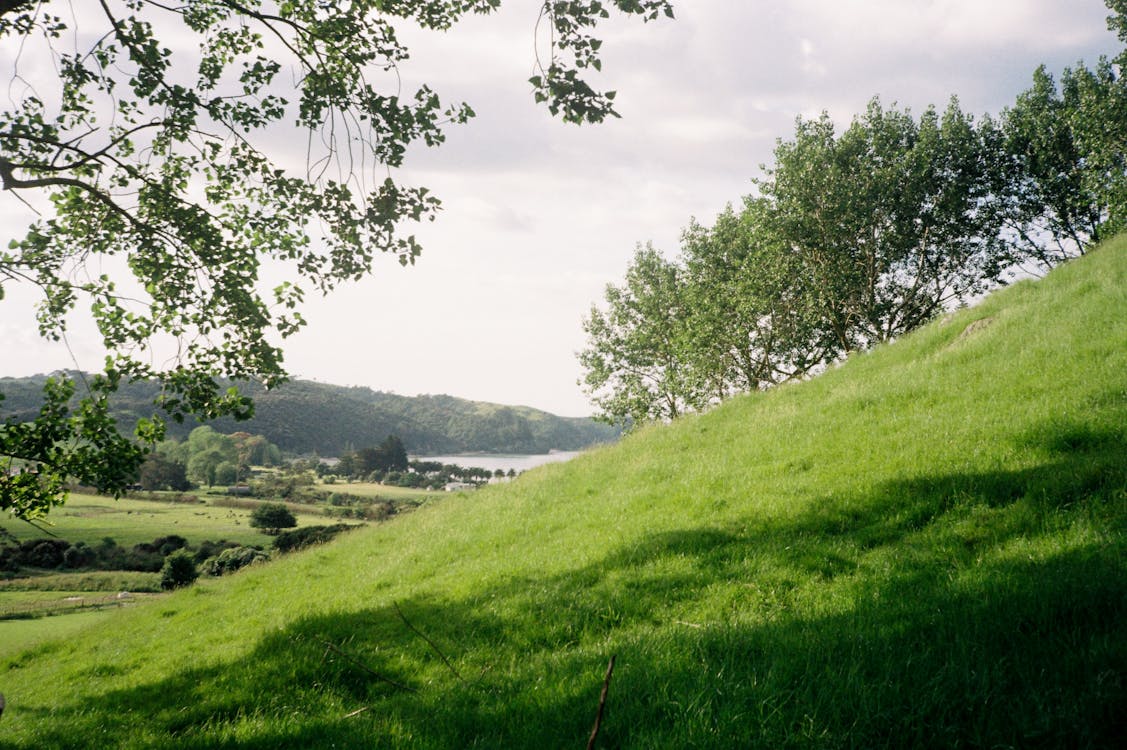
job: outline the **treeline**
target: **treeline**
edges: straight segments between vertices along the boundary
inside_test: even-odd
[[[328,503],[330,515],[378,520],[398,512],[395,504],[387,501],[351,495],[335,488],[331,491],[316,486],[316,477],[328,484],[352,481],[376,482],[399,487],[439,490],[452,483],[479,485],[504,476],[515,477],[516,471],[505,472],[409,459],[404,442],[397,435],[389,435],[377,445],[346,451],[333,463],[316,457],[286,459],[278,447],[262,436],[241,432],[225,435],[208,426],[194,428],[185,440],[163,440],[146,458],[140,469],[136,489],[148,491],[184,491],[198,487],[233,487],[236,494],[262,498],[276,498],[297,503],[313,504]]]
[[[242,423],[226,417],[207,423],[220,433],[244,432],[262,435],[286,454],[337,456],[354,446],[375,445],[387,435],[398,435],[412,452],[434,455],[471,452],[502,453],[545,453],[553,449],[570,451],[617,439],[619,431],[588,418],[561,417],[531,408],[471,401],[443,395],[409,397],[358,387],[346,387],[295,379],[269,391],[254,382],[237,384],[255,402],[254,417]],[[4,415],[19,421],[34,420],[42,404],[45,375],[25,378],[0,378]],[[153,403],[160,395],[159,385],[151,382],[129,382],[111,396],[112,414],[124,431],[130,431],[142,416],[153,414]],[[187,420],[181,423],[167,422],[167,437],[184,442],[200,423]]]
[[[943,112],[931,107],[918,117],[875,100],[840,134],[828,116],[798,121],[793,139],[777,143],[773,163],[755,183],[755,192],[721,214],[711,227],[693,223],[683,233],[680,256],[671,261],[651,246],[638,248],[622,284],[607,286],[604,307],[595,306],[583,323],[588,345],[579,355],[585,373],[582,384],[606,421],[620,425],[672,418],[730,397],[810,374],[851,353],[895,338],[1021,273],[1039,274],[1124,228],[1127,198],[1127,89],[1120,74],[1127,52],[1115,61],[1066,69],[1058,82],[1042,67],[1035,72],[1032,86],[998,117],[972,118],[953,99]],[[1123,16],[1111,19],[1124,37]]]

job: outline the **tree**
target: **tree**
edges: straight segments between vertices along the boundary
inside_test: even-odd
[[[252,527],[264,529],[268,534],[277,535],[282,528],[294,528],[297,524],[296,519],[290,510],[282,503],[262,503],[253,511],[249,522]]]
[[[1063,71],[1059,87],[1043,65],[1034,72],[1032,87],[1019,95],[1014,106],[1003,112],[1000,137],[1002,155],[996,193],[1004,198],[1003,216],[1017,260],[1029,261],[1046,270],[1072,257],[1084,254],[1089,247],[1124,228],[1127,217],[1127,87],[1110,62],[1102,58],[1094,71],[1081,66]]]
[[[1108,29],[1117,33],[1118,38],[1127,45],[1127,0],[1105,0],[1106,5],[1113,13],[1107,18]],[[1116,58],[1116,63],[1123,67],[1127,61],[1127,49]]]
[[[34,429],[3,423],[0,446],[8,464],[0,475],[2,507],[26,519],[41,515],[62,499],[63,480],[73,476],[114,494],[126,487],[149,446],[163,436],[163,418],[249,416],[253,405],[237,388],[220,388],[218,377],[277,384],[285,378],[279,342],[303,326],[300,306],[308,289],[323,293],[370,272],[377,251],[413,264],[421,249],[403,225],[433,219],[440,203],[425,187],[406,186],[394,178],[411,144],[440,145],[446,125],[464,122],[474,114],[466,103],[444,103],[428,85],[400,94],[399,68],[409,55],[396,33],[396,22],[445,31],[466,14],[494,12],[501,0],[318,0],[183,0],[169,5],[145,0],[99,0],[55,16],[51,0],[0,1],[0,39],[19,50],[10,79],[18,82],[0,119],[0,188],[36,205],[42,216],[0,256],[0,287],[9,282],[33,283],[43,293],[38,315],[40,334],[59,340],[78,301],[88,306],[108,352],[104,375],[85,384],[75,406],[57,398],[59,383],[45,397],[46,409]],[[569,123],[596,122],[615,115],[612,92],[596,91],[585,76],[601,69],[600,40],[593,34],[612,9],[648,20],[672,13],[668,0],[544,1],[539,12],[549,41],[530,81],[535,98]],[[155,379],[162,384],[155,418],[141,420],[135,442],[116,432],[105,401],[124,379]],[[310,146],[304,169],[289,169],[275,149],[290,122],[297,130],[292,139]],[[267,290],[259,280],[263,264],[285,268],[286,281]],[[177,50],[196,42],[199,55],[184,55],[161,42],[174,37]],[[57,76],[38,81],[35,68],[57,71]],[[178,353],[168,366],[158,366],[166,349]]]
[[[986,144],[981,132],[953,99],[942,115],[929,107],[917,122],[908,111],[885,110],[877,99],[838,137],[828,116],[797,123],[795,140],[778,144],[775,166],[756,182],[770,209],[765,214],[771,230],[794,254],[833,341],[835,356],[894,338],[921,325],[949,305],[969,299],[998,281],[1008,261],[999,234],[999,218],[990,207],[992,183],[984,167]]]
[[[408,456],[402,440],[398,436],[390,435],[379,445],[378,449],[380,465],[375,468],[386,471],[406,471],[408,467]]]
[[[220,485],[234,485],[238,480],[238,467],[229,461],[222,461],[215,466],[214,477],[214,483]]]
[[[161,570],[161,589],[169,590],[189,585],[195,582],[199,575],[192,554],[184,549],[179,549],[166,557]]]
[[[601,412],[598,418],[624,427],[645,422],[671,420],[700,402],[700,395],[692,387],[694,381],[684,358],[682,345],[688,333],[684,324],[681,270],[651,246],[638,248],[628,269],[624,286],[607,285],[605,293],[606,311],[594,306],[582,323],[588,346],[578,355],[585,372],[580,384]]]
[[[760,389],[805,374],[826,361],[832,348],[813,302],[814,297],[795,254],[771,229],[767,217],[769,206],[762,198],[746,198],[739,214],[730,207],[720,214],[712,228],[693,223],[683,234],[681,260],[685,267],[684,278],[688,336],[682,353],[709,402],[716,403],[735,393]]]
[[[595,307],[584,323],[589,345],[580,355],[587,389],[605,420],[668,420],[689,409],[698,410],[736,394],[804,375],[854,350],[890,340],[925,323],[948,306],[964,302],[1000,280],[1012,257],[1002,235],[996,183],[987,165],[996,163],[997,132],[989,121],[978,127],[953,99],[943,114],[929,107],[918,120],[908,112],[884,108],[876,98],[840,136],[828,115],[797,122],[794,139],[778,143],[775,162],[756,183],[759,194],[745,199],[742,211],[726,210],[711,228],[693,224],[683,235],[681,259],[671,263],[652,250],[638,251],[623,287],[608,286],[606,312]]]
[[[163,490],[184,491],[191,487],[187,477],[185,464],[181,462],[170,458],[159,452],[154,451],[147,456],[140,469],[139,483],[144,490]]]
[[[342,472],[347,470],[349,474],[357,474],[366,475],[374,473],[383,473],[391,471],[405,471],[408,467],[408,458],[406,450],[401,440],[396,436],[390,435],[377,446],[369,446],[353,453],[345,454],[339,467]]]

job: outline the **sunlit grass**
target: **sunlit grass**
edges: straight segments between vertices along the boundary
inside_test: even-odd
[[[81,541],[93,547],[105,537],[113,538],[119,546],[126,547],[149,542],[158,537],[173,534],[185,537],[192,546],[206,540],[216,541],[224,539],[246,545],[270,546],[273,538],[249,525],[250,509],[236,507],[223,507],[212,503],[223,498],[199,495],[199,501],[193,503],[90,495],[75,493],[70,495],[66,504],[52,511],[47,520],[33,525],[9,517],[0,520],[0,527],[19,540],[42,538],[48,533],[73,543]],[[327,522],[319,510],[315,515],[303,514],[297,516],[299,526]]]
[[[324,491],[348,494],[366,498],[391,500],[396,501],[420,501],[430,498],[444,495],[441,491],[402,487],[371,482],[357,482],[337,481],[332,483],[318,482],[318,488]]]
[[[7,701],[0,738],[15,747],[424,747],[583,747],[592,723],[608,659],[617,657],[599,746],[641,748],[968,746],[1113,746],[1122,736],[1127,673],[1127,295],[1127,240],[1121,240],[1035,283],[1021,284],[883,349],[861,355],[809,382],[737,399],[724,407],[522,475],[518,481],[445,499],[317,548],[109,615],[82,631],[5,658],[2,680]]]

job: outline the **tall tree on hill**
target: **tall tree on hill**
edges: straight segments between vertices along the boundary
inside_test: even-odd
[[[764,215],[770,208],[762,198],[747,198],[740,213],[730,207],[720,214],[711,228],[693,223],[682,237],[682,254],[686,323],[692,334],[684,341],[683,352],[694,378],[712,403],[736,393],[756,390],[806,373],[827,360],[833,345],[822,328],[812,295],[795,254],[770,230]]]
[[[121,491],[135,471],[145,451],[115,430],[105,397],[125,379],[156,379],[163,384],[158,405],[173,417],[249,416],[253,404],[240,390],[217,387],[217,376],[276,384],[284,378],[279,341],[302,328],[301,304],[308,289],[323,292],[368,273],[379,250],[411,264],[421,249],[403,225],[433,219],[440,203],[425,187],[407,186],[394,178],[411,144],[442,144],[446,124],[465,122],[474,112],[464,103],[444,103],[428,85],[402,93],[399,68],[409,55],[395,28],[404,21],[430,30],[447,30],[466,14],[496,11],[501,0],[321,0],[317,2],[190,0],[167,4],[140,0],[102,0],[79,4],[34,0],[1,0],[0,39],[13,49],[10,106],[0,114],[0,186],[9,196],[33,202],[43,217],[0,255],[0,283],[33,283],[43,294],[37,313],[41,335],[58,339],[79,300],[87,304],[109,354],[104,375],[85,383],[78,408],[71,412],[66,384],[51,384],[38,420],[27,428],[9,421],[0,426],[0,508],[31,519],[61,500],[63,481],[70,475],[110,492]],[[668,0],[561,1],[540,4],[541,26],[550,31],[531,82],[534,97],[567,122],[594,123],[614,114],[614,93],[595,90],[585,78],[602,67],[597,27],[614,10],[648,20],[673,13]],[[304,168],[290,169],[276,147],[287,123],[309,150]],[[268,290],[259,280],[262,263],[285,267],[288,280]],[[150,444],[163,434],[159,418],[139,425],[138,438]],[[169,366],[157,366],[163,346],[178,354]],[[57,71],[57,76],[37,81],[35,68]]]
[[[1085,251],[1090,246],[1122,229],[1127,211],[1127,88],[1109,61],[1102,60],[1094,71],[1082,66],[1064,70],[1059,85],[1042,65],[1034,73],[1032,87],[1020,94],[1014,106],[1006,110],[1002,118],[1002,151],[1006,160],[996,174],[998,195],[1005,197],[1003,215],[1018,259],[1031,261],[1045,270]]]
[[[699,407],[705,396],[694,386],[697,382],[683,356],[683,348],[687,335],[681,270],[651,246],[638,248],[629,266],[623,286],[607,285],[605,292],[606,310],[593,306],[583,325],[589,345],[578,355],[585,374],[580,384],[601,412],[600,419],[619,425],[672,419],[689,409]]]
[[[797,259],[838,354],[887,341],[926,322],[946,306],[978,294],[999,278],[1007,262],[999,235],[997,213],[988,207],[992,186],[984,167],[986,146],[978,128],[953,99],[942,114],[930,107],[917,121],[906,111],[886,110],[877,99],[838,137],[827,114],[816,120],[798,122],[794,140],[778,144],[775,164],[757,184],[769,208],[762,214],[770,229]]]

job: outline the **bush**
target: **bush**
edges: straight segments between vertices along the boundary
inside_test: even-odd
[[[83,542],[79,542],[65,551],[63,557],[63,562],[65,567],[73,569],[90,566],[97,560],[97,554],[95,550],[89,547]]]
[[[71,546],[67,541],[57,539],[49,540],[32,540],[21,545],[22,549],[23,564],[28,566],[42,568],[56,568],[61,567],[64,561],[65,551]]]
[[[249,523],[251,527],[264,529],[268,534],[277,534],[281,528],[292,528],[298,524],[293,514],[283,503],[263,503],[252,512]]]
[[[195,551],[194,559],[197,564],[203,564],[209,559],[220,555],[224,550],[239,547],[238,543],[222,540],[215,542],[209,540],[205,540],[200,543],[196,552]]]
[[[281,533],[274,541],[273,547],[276,551],[284,553],[300,550],[311,545],[329,541],[337,534],[348,529],[357,528],[357,525],[349,524],[337,524],[330,526],[309,526],[291,531]]]
[[[161,589],[168,590],[190,585],[197,579],[199,574],[191,554],[186,550],[181,549],[176,551],[167,557],[161,570]]]
[[[205,561],[203,568],[204,573],[210,576],[220,576],[234,572],[249,565],[269,561],[269,554],[258,548],[241,546],[223,550],[220,554]]]

